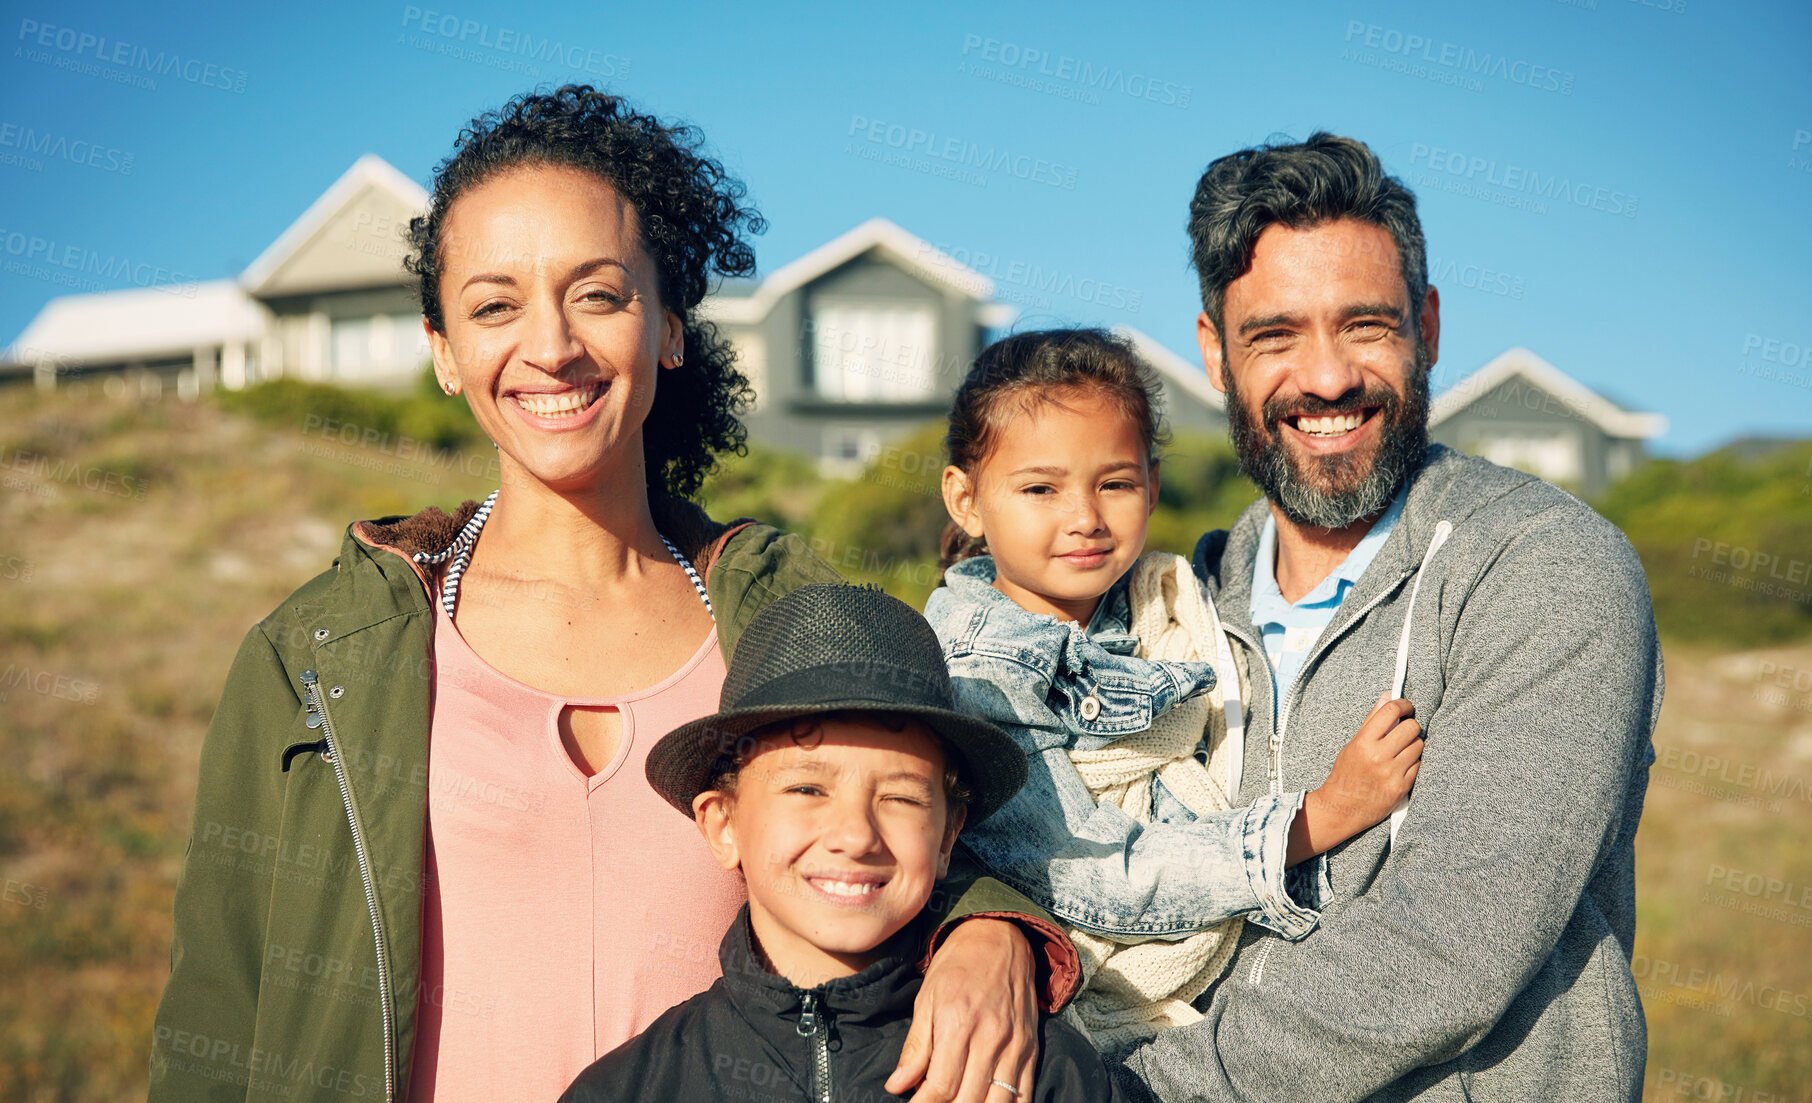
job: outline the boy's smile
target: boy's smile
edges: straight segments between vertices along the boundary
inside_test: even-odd
[[[708,790],[694,801],[700,828],[722,866],[742,869],[748,886],[751,926],[774,971],[801,987],[812,988],[833,977],[850,975],[879,959],[881,946],[922,911],[938,878],[945,874],[962,813],[948,811],[944,790],[945,759],[935,736],[917,721],[839,714],[816,718],[762,738],[736,778],[732,793]]]

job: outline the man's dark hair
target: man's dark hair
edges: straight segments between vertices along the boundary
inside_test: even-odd
[[[410,222],[407,270],[419,277],[423,314],[438,333],[447,331],[439,287],[443,264],[443,225],[456,198],[500,174],[526,166],[561,166],[588,173],[608,184],[635,208],[642,243],[655,265],[662,305],[682,319],[684,366],[661,374],[653,406],[642,428],[649,490],[690,499],[723,452],[742,454],[747,433],[738,416],[753,397],[747,378],[736,368],[736,353],[695,310],[717,276],[747,276],[755,270],[755,256],[744,235],[765,230],[764,218],[746,200],[746,187],[702,151],[703,139],[698,130],[634,111],[625,100],[587,85],[565,85],[550,92],[526,93],[476,118],[458,135],[453,153],[436,167],[428,212]]]
[[[1203,307],[1225,343],[1223,312],[1226,287],[1249,269],[1257,239],[1266,227],[1278,223],[1300,231],[1346,217],[1384,227],[1395,242],[1408,295],[1409,326],[1416,327],[1427,286],[1425,244],[1413,194],[1397,178],[1385,175],[1378,159],[1363,142],[1318,131],[1302,143],[1261,145],[1216,158],[1200,177],[1190,207],[1188,231],[1192,244],[1192,262],[1199,276]]]

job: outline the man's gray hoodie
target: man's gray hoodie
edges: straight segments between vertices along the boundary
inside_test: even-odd
[[[1645,575],[1622,532],[1575,498],[1543,481],[1434,444],[1412,483],[1400,521],[1317,642],[1275,716],[1269,664],[1249,614],[1253,562],[1268,503],[1260,500],[1227,532],[1204,536],[1195,563],[1232,637],[1250,707],[1240,801],[1325,781],[1336,755],[1407,660],[1402,696],[1413,702],[1427,741],[1422,766],[1394,845],[1388,820],[1327,853],[1320,929],[1294,944],[1251,924],[1201,1023],[1169,1030],[1128,1058],[1127,1067],[1163,1099],[1266,1103],[1420,1100],[1638,1102],[1646,1055],[1646,1027],[1630,965],[1635,922],[1633,845],[1653,754],[1651,736],[1662,698],[1662,667]]]

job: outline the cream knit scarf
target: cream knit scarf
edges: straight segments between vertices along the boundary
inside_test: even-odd
[[[1082,960],[1083,988],[1072,1005],[1072,1018],[1104,1053],[1119,1053],[1151,1039],[1159,1029],[1196,1022],[1202,1017],[1190,1003],[1221,975],[1238,942],[1242,921],[1234,918],[1175,941],[1116,942],[1073,928],[1068,932]],[[1070,758],[1099,804],[1115,804],[1139,822],[1152,821],[1154,779],[1162,778],[1167,789],[1199,816],[1227,810],[1231,804],[1224,789],[1229,755],[1221,685],[1208,693],[1176,704],[1149,728],[1096,750],[1070,750]],[[1153,551],[1135,563],[1131,584],[1131,633],[1139,639],[1139,658],[1212,663],[1217,657],[1218,618],[1185,558]],[[1205,737],[1211,754],[1206,768],[1193,755]],[[1216,671],[1219,679],[1240,678],[1239,671]]]

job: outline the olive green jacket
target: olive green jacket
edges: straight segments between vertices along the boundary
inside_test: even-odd
[[[470,501],[452,516],[437,511],[352,525],[334,567],[302,587],[246,635],[203,745],[193,828],[176,897],[172,972],[155,1019],[150,1100],[406,1099],[420,990],[433,622],[429,580],[411,555],[446,548],[477,506]],[[657,504],[656,524],[703,573],[726,659],[747,622],[777,596],[808,583],[840,580],[800,539],[764,525],[717,525],[688,503]],[[1047,918],[1005,887],[983,879],[963,894],[950,916],[1012,911],[1043,932]],[[1049,941],[1042,947],[1049,1001],[1061,1001],[1073,984],[1073,955]]]

